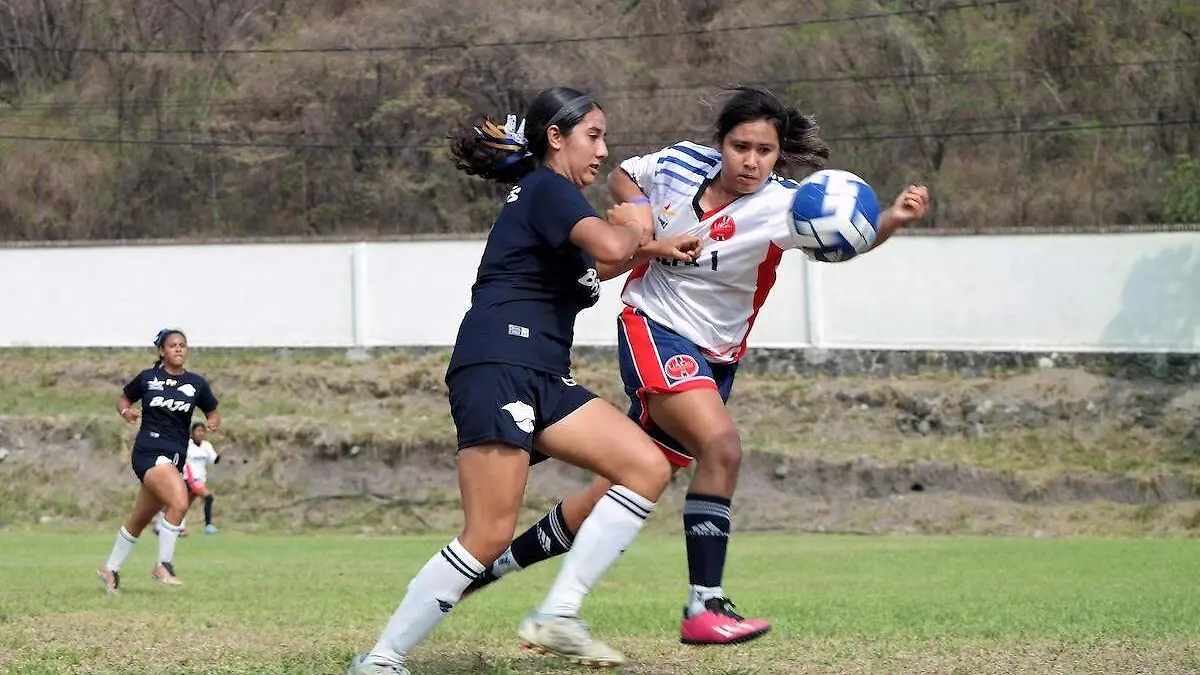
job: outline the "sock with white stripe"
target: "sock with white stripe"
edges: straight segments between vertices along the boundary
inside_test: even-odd
[[[534,525],[514,539],[510,547],[489,568],[490,574],[497,578],[567,552],[572,548],[575,537],[566,524],[560,502]]]
[[[123,525],[119,530],[114,546],[106,563],[106,567],[109,571],[118,572],[128,556],[137,542],[137,537],[132,536]]]
[[[432,557],[409,583],[406,594],[389,621],[382,635],[368,657],[372,662],[390,665],[402,664],[407,654],[419,643],[427,637],[459,600],[469,583],[485,569],[459,542],[456,538]]]
[[[691,588],[687,610],[689,617],[705,610],[703,602],[713,597],[723,597],[721,586],[731,525],[731,499],[717,496],[690,493],[686,496],[683,511],[684,530]]]
[[[608,490],[582,524],[570,550],[565,556],[562,568],[548,595],[538,610],[542,614],[577,617],[584,597],[637,536],[656,504],[623,486],[617,485]]]

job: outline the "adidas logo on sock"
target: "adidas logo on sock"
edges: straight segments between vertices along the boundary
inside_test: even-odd
[[[697,536],[705,536],[728,537],[728,534],[719,528],[710,521],[706,520],[693,526],[687,530],[687,534]]]

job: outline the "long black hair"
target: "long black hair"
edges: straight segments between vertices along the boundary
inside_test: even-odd
[[[462,125],[451,137],[451,150],[457,169],[471,175],[507,184],[515,183],[532,171],[544,160],[548,152],[548,129],[555,125],[565,137],[594,108],[601,108],[591,96],[569,87],[556,87],[541,91],[531,103],[522,121],[510,114],[504,126],[498,125],[485,115],[478,115],[471,125]]]
[[[820,135],[820,130],[815,117],[803,114],[794,107],[785,105],[776,95],[764,88],[745,86],[739,86],[728,89],[736,93],[727,100],[718,116],[715,127],[715,139],[719,148],[728,133],[739,124],[760,120],[770,121],[776,128],[780,143],[780,162],[786,170],[807,167],[818,169],[823,168],[830,155],[830,148]]]
[[[160,350],[160,354],[152,367],[156,369],[162,365],[163,359],[161,354],[161,350],[167,340],[171,335],[178,334],[186,341],[188,339],[181,329],[165,328],[158,332],[154,340],[154,346]]]

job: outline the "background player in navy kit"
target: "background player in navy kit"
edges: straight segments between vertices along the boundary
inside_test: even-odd
[[[627,416],[570,378],[570,355],[576,314],[599,299],[596,260],[617,265],[637,254],[645,242],[663,256],[684,255],[670,242],[653,242],[647,206],[624,205],[609,212],[609,223],[598,217],[579,189],[592,183],[606,154],[604,113],[592,98],[567,87],[542,91],[533,101],[523,123],[511,115],[503,128],[485,119],[454,137],[451,149],[461,171],[513,185],[490,232],[472,291],[472,305],[463,319],[446,377],[452,414],[458,433],[458,469],[465,523],[461,534],[430,559],[418,573],[374,648],[350,668],[350,675],[406,675],[405,658],[458,602],[463,591],[511,542],[531,462],[551,456],[604,475],[612,484],[580,527],[558,577],[542,605],[524,619],[518,632],[525,647],[555,653],[586,665],[617,665],[624,657],[593,637],[578,616],[583,597],[637,535],[669,479],[670,467],[653,443]]]
[[[133,447],[131,465],[141,487],[130,517],[119,531],[108,561],[97,571],[109,594],[116,594],[120,584],[119,571],[141,533],[159,511],[165,507],[158,534],[158,557],[151,576],[156,580],[171,585],[180,584],[173,567],[173,553],[188,503],[187,491],[180,476],[186,456],[191,418],[196,407],[206,414],[208,430],[216,430],[220,423],[218,402],[204,378],[184,369],[188,348],[185,335],[180,330],[164,329],[158,333],[154,342],[161,354],[153,367],[142,371],[125,386],[118,402],[117,411],[129,424],[142,420]],[[141,403],[142,412],[132,406],[136,401]]]

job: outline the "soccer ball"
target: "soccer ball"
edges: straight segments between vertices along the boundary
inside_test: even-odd
[[[868,250],[875,244],[880,217],[880,207],[873,189],[860,177],[848,171],[829,169],[815,172],[801,181],[792,199],[790,216],[792,241],[811,259],[822,262],[839,262],[848,260]]]

